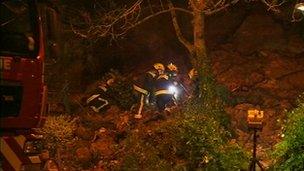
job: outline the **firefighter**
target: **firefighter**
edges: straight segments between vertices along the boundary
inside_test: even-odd
[[[171,79],[173,78],[176,79],[177,77],[178,72],[178,68],[175,64],[171,63],[169,63],[166,67],[166,72],[167,76]]]
[[[147,102],[148,104],[152,104],[155,103],[155,97],[153,91],[154,93],[154,83],[156,79],[159,75],[164,74],[165,70],[165,66],[161,63],[155,63],[153,66],[153,68],[147,72],[145,77],[146,81],[145,80],[146,84],[145,88],[146,86],[147,88],[149,93],[147,98]]]
[[[151,79],[151,77],[153,78],[157,78],[159,75],[164,73],[165,72],[165,68],[163,64],[161,63],[156,63],[152,66],[154,67],[146,73],[148,74]]]
[[[155,84],[155,88],[156,104],[159,112],[163,112],[166,108],[166,107],[170,107],[171,105],[175,104],[174,97],[174,96],[176,89],[174,89],[174,86],[173,81],[168,78],[170,77],[166,74],[162,74],[156,79]],[[172,87],[173,89],[171,89]]]
[[[199,92],[199,85],[198,72],[193,68],[189,71],[188,76],[191,81],[191,84],[190,84],[192,88],[192,92],[191,94],[197,97],[200,97]]]
[[[90,107],[93,111],[97,113],[104,112],[108,109],[109,109],[112,102],[112,100],[108,92],[109,87],[114,84],[115,79],[113,78],[111,78],[104,82],[98,86],[98,87],[91,95],[86,101],[86,105]]]
[[[143,118],[142,117],[142,113],[141,115],[144,105],[145,101],[149,101],[147,102],[150,103],[153,101],[154,97],[154,84],[155,80],[159,75],[164,73],[165,69],[164,65],[160,63],[155,63],[153,66],[153,68],[145,73],[140,77],[136,80],[134,82],[133,87],[136,93],[139,97],[139,108],[137,113],[134,117],[137,119]]]
[[[188,90],[184,87],[182,79],[178,73],[179,73],[179,69],[178,68],[175,64],[171,63],[169,63],[166,68],[166,73],[170,80],[173,84],[174,89],[177,89],[173,91],[176,91],[174,95],[174,99],[177,101],[181,100],[182,99],[182,95],[186,95],[189,96]],[[176,94],[177,93],[179,94]]]

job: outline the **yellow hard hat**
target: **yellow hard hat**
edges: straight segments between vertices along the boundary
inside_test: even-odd
[[[161,70],[164,71],[165,69],[164,65],[160,63],[156,63],[152,66],[157,70]]]
[[[113,78],[111,78],[107,80],[106,83],[108,85],[112,85],[114,83],[115,79]]]
[[[194,68],[190,70],[188,74],[189,78],[192,79],[197,76],[198,76],[198,73],[197,72]]]
[[[177,72],[178,70],[177,66],[171,63],[167,65],[167,67],[170,71],[174,71]]]

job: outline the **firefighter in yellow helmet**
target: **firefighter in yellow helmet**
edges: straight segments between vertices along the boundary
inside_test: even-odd
[[[162,74],[156,79],[155,84],[155,88],[156,104],[159,112],[165,111],[166,107],[171,107],[169,106],[175,105],[174,93],[171,89],[170,91],[170,87],[174,85],[172,80],[171,80],[167,74]]]
[[[166,67],[166,73],[170,79],[172,78],[176,78],[178,73],[178,68],[175,64],[171,63],[169,63]]]
[[[191,81],[192,93],[195,96],[199,96],[199,84],[198,73],[196,69],[193,68],[189,71],[188,76]]]
[[[189,96],[188,90],[187,90],[183,84],[184,81],[182,77],[181,78],[179,74],[179,70],[178,68],[175,64],[171,63],[169,63],[166,67],[166,74],[171,82],[175,85],[173,86],[178,89],[179,95],[175,94],[174,99],[175,97],[176,102],[180,100],[181,100],[182,96]]]
[[[154,99],[154,83],[156,78],[158,78],[158,76],[164,73],[165,69],[164,65],[160,63],[155,63],[152,69],[146,72],[141,76],[135,80],[134,81],[133,87],[137,96],[138,96],[139,106],[137,114],[136,113],[134,117],[138,119],[142,118],[142,112],[145,102],[148,101],[148,103],[152,103]]]
[[[156,70],[158,75],[163,74],[165,70],[165,68],[163,64],[161,63],[155,63],[153,66],[155,70]]]
[[[198,72],[193,68],[189,71],[188,75],[191,80],[195,79],[198,75]]]

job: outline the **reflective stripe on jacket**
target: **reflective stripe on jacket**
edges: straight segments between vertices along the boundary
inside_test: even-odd
[[[134,90],[135,90],[143,94],[148,95],[148,91],[134,84],[133,85]]]
[[[166,89],[164,90],[159,90],[155,92],[155,96],[162,95],[173,95],[173,93]]]

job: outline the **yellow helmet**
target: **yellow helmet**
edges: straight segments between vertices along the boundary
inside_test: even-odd
[[[157,70],[161,70],[164,71],[165,69],[164,65],[160,63],[156,63],[152,66]]]
[[[177,72],[178,70],[177,66],[171,63],[167,65],[167,67],[170,71],[174,71]]]
[[[115,81],[115,79],[113,78],[111,78],[107,80],[106,83],[108,85],[112,85]]]
[[[198,76],[198,73],[194,68],[190,70],[188,74],[189,78],[192,79],[197,76]]]

